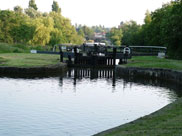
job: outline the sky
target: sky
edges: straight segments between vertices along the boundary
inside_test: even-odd
[[[119,25],[121,21],[128,21],[133,20],[137,22],[138,24],[142,24],[144,19],[146,10],[153,11],[158,8],[162,7],[162,4],[172,1],[170,0],[57,0],[62,11],[62,15],[70,19],[73,25],[75,24],[75,23],[89,26],[98,25],[103,25],[106,27],[112,27],[117,26]],[[15,6],[19,5],[23,8],[27,8],[28,6],[29,0],[0,0],[0,9],[3,10],[8,9],[12,10]],[[53,0],[35,0],[39,10],[42,12],[47,12],[51,11],[52,7],[51,6],[53,2]]]

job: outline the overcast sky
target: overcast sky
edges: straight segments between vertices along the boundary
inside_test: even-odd
[[[172,1],[170,0],[57,0],[58,3],[62,10],[62,15],[69,18],[72,22],[72,24],[76,24],[75,23],[84,25],[84,24],[89,26],[96,25],[100,25],[100,24],[105,26],[108,27],[118,26],[121,21],[125,21],[134,20],[141,24],[142,25],[146,10],[153,11],[158,8],[162,7],[162,4],[165,3]],[[27,8],[28,6],[29,0],[0,0],[0,8],[1,10],[8,9],[12,9],[17,5],[21,6],[23,8]],[[43,12],[47,12],[51,11],[51,6],[53,2],[53,0],[35,0],[39,10]]]

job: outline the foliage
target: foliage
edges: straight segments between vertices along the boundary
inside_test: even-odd
[[[138,24],[134,21],[128,21],[130,22],[125,22],[121,27],[121,28],[123,32],[122,43],[125,45],[133,45],[138,43],[138,34],[141,28],[140,25],[136,25]]]
[[[19,6],[15,6],[14,9],[15,12],[19,13],[23,13],[23,9]]]
[[[78,29],[78,33],[79,31],[80,35],[84,35],[86,40],[93,40],[94,38],[94,33],[93,29],[85,25],[84,26],[80,26]]]
[[[29,51],[33,49],[36,50],[45,51],[50,50],[50,47],[48,46],[34,46],[21,44],[17,43],[19,44],[14,44],[0,43],[0,53],[16,53],[14,52],[19,53],[27,53],[31,52]]]
[[[123,30],[123,34],[122,43],[128,45],[139,45],[160,46],[166,46],[168,49],[168,56],[172,58],[181,59],[182,59],[182,53],[181,55],[182,49],[182,20],[182,1],[180,0],[175,0],[177,1],[172,1],[169,3],[165,4],[160,8],[151,13],[148,10],[145,15],[144,24],[141,26],[137,25],[136,22],[132,22],[132,21],[124,23],[120,28]]]
[[[54,46],[52,45],[59,44],[69,43],[74,44],[82,44],[84,39],[83,39],[82,35],[78,35],[78,34],[74,26],[72,25],[70,20],[66,18],[61,15],[61,10],[58,5],[56,1],[53,2],[53,12],[47,13],[41,13],[41,12],[37,10],[36,5],[34,0],[30,0],[29,3],[29,8],[25,9],[25,13],[23,13],[23,9],[19,6],[14,7],[14,11],[6,10],[0,10],[0,42],[11,43],[17,43],[33,45],[43,45],[41,46],[49,45]]]
[[[25,13],[31,18],[37,18],[43,16],[40,14],[42,13],[38,11],[31,7],[30,7],[26,9],[25,8]]]
[[[106,31],[106,30],[104,26],[98,25],[100,26],[92,26],[92,30],[97,33],[107,32]]]
[[[120,46],[121,44],[122,39],[123,35],[122,30],[114,27],[115,28],[111,28],[111,29],[107,36],[110,40],[113,45],[116,45]]]
[[[144,22],[146,25],[150,24],[152,20],[151,15],[151,14],[148,9],[145,14]]]
[[[32,22],[36,29],[35,29],[33,37],[31,41],[29,42],[33,45],[45,45],[49,43],[50,39],[50,34],[53,28],[53,19],[48,17],[40,17],[42,18],[37,18]]]
[[[104,26],[98,25],[100,26],[95,26],[89,27],[85,25],[84,26],[76,24],[75,25],[76,29],[79,35],[85,38],[86,41],[93,40],[96,42],[102,42],[100,41],[105,40],[105,38],[103,39],[96,39],[95,36],[96,33],[105,34],[107,32],[109,32],[109,28],[105,28]]]
[[[13,43],[13,38],[11,36],[10,32],[13,27],[17,27],[16,26],[17,21],[15,17],[15,13],[11,11],[7,10],[5,11],[0,11],[0,32],[1,30],[0,38],[0,42],[1,42]]]
[[[32,9],[38,10],[37,6],[35,2],[35,0],[30,0],[29,3],[29,8],[34,8]]]
[[[54,0],[52,6],[52,11],[59,13],[61,13],[61,8],[59,6],[58,2]]]

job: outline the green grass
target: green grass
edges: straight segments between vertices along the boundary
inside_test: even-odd
[[[59,61],[59,55],[53,55],[35,54],[31,54],[28,52],[33,49],[42,51],[49,50],[50,50],[51,47],[43,46],[34,46],[19,44],[14,44],[0,43],[0,66],[17,67],[31,67],[44,66],[57,64]]]
[[[54,65],[59,63],[59,55],[54,55],[42,54],[38,54],[22,53],[0,53],[0,66],[17,67],[32,67],[43,66]]]
[[[151,68],[163,68],[167,69],[182,70],[182,60],[174,60],[170,59],[160,58],[153,56],[136,56],[138,57],[134,57],[130,60],[128,60],[128,64],[127,64],[124,66],[131,67],[136,67]]]
[[[110,130],[97,135],[98,136],[181,136],[182,134],[182,99],[180,99],[175,102],[152,114],[139,119],[135,121],[129,123]]]
[[[168,105],[162,109],[154,113],[134,121],[106,131],[99,134],[96,136],[182,136],[182,98],[173,103]],[[142,56],[138,57],[134,57],[130,60],[128,60],[128,64],[124,65],[124,66],[129,67],[133,67],[152,68],[160,68],[167,69],[182,70],[182,61],[180,60],[163,59],[156,57],[147,56],[141,57]]]

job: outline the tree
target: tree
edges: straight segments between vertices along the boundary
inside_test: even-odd
[[[41,17],[41,15],[42,17],[41,12],[38,11],[33,8],[29,7],[30,8],[25,9],[25,13],[30,17],[32,18]]]
[[[62,40],[61,42],[63,35],[61,31],[58,30],[60,29],[55,28],[51,31],[50,35],[51,37],[49,43],[49,44],[53,46],[56,44],[62,43]]]
[[[59,13],[61,13],[61,8],[59,6],[58,2],[54,0],[52,6],[52,11]]]
[[[37,6],[35,2],[35,0],[30,0],[29,3],[29,8],[34,8],[32,9],[38,10]]]
[[[14,9],[15,12],[19,13],[23,13],[23,9],[19,6],[15,6]]]
[[[163,10],[164,10],[163,12],[164,14],[161,25],[161,35],[163,44],[167,46],[168,48],[168,54],[171,58],[182,59],[182,37],[181,39],[182,35],[182,3],[180,0],[178,1],[173,2],[169,5],[166,5]]]
[[[78,31],[78,35],[83,36],[81,37],[85,37],[85,35],[82,29],[79,29]]]
[[[121,29],[113,27],[113,29],[112,27],[108,35],[110,40],[113,45],[117,45],[120,46],[122,42],[122,35],[123,37],[122,30]]]
[[[15,24],[16,26],[16,18],[14,12],[7,10],[2,11],[4,10],[0,11],[0,23],[1,21],[0,26],[1,26],[0,30],[1,29],[0,31],[2,32],[0,35],[0,41],[3,42],[9,43],[13,43],[13,39],[11,35],[11,31],[14,26]]]
[[[90,28],[85,25],[81,28],[83,30],[85,37],[86,40],[93,40],[94,38],[94,31]]]
[[[35,0],[30,0],[29,4],[29,8],[25,9],[25,13],[22,12],[22,8],[19,6],[15,6],[14,11],[6,10],[0,10],[0,42],[13,43],[21,43],[35,45],[41,45],[43,46],[48,44],[51,45],[62,43],[82,44],[84,40],[82,36],[78,34],[74,26],[72,26],[71,21],[67,18],[63,17],[60,13],[60,9],[58,5],[54,0],[54,5],[58,6],[53,6],[53,10],[55,10],[55,11],[48,13],[42,13],[38,11],[36,7]]]
[[[123,23],[121,28],[123,32],[122,43],[125,45],[136,45],[138,42],[138,36],[137,36],[140,30],[140,26],[139,25],[138,26],[136,22],[131,20],[131,21]]]
[[[50,34],[53,28],[53,19],[49,17],[39,17],[41,18],[37,18],[32,22],[34,27],[36,28],[34,32],[33,38],[30,42],[31,44],[36,45],[41,45],[43,46],[49,43],[51,37]]]
[[[145,14],[144,24],[145,23],[146,24],[150,24],[152,20],[151,15],[148,9]]]

